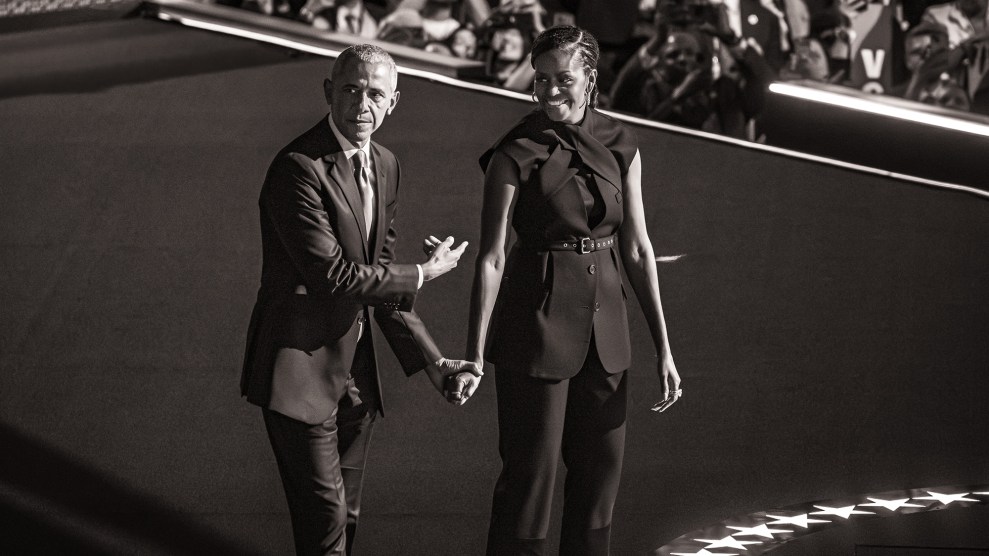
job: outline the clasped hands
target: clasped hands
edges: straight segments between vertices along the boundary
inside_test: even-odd
[[[480,382],[480,377],[484,375],[481,366],[474,362],[463,360],[442,359],[427,367],[427,373],[434,386],[449,403],[459,406],[465,404],[474,393]]]

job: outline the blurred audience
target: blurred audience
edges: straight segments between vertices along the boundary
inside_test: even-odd
[[[327,5],[326,0],[309,0],[300,10],[300,18],[311,23],[314,28],[348,34],[363,38],[375,38],[378,34],[378,24],[376,19],[369,11],[363,0],[337,0]]]
[[[949,61],[948,51],[950,50],[947,32],[943,26],[929,21],[923,21],[907,33],[904,39],[904,65],[908,73],[906,81],[895,86],[890,92],[894,95],[912,100],[917,100],[918,91],[932,81],[939,80],[942,73],[953,71],[948,65],[958,61]]]
[[[910,74],[914,74],[933,54],[946,51],[950,48],[947,30],[941,25],[928,21],[923,21],[907,33],[904,43],[904,63]]]
[[[942,73],[937,81],[930,86],[920,89],[918,92],[917,100],[923,103],[964,111],[968,111],[971,104],[967,93],[955,78],[951,77],[948,73]]]
[[[987,0],[957,0],[944,4],[931,6],[925,11],[920,23],[907,33],[904,43],[904,62],[911,74],[902,96],[908,99],[953,109],[989,114],[989,26],[987,22]]]
[[[643,115],[650,119],[698,129],[710,127],[709,121],[714,115],[712,98],[708,93],[711,85],[710,56],[694,32],[686,31],[671,31],[656,57],[648,61],[648,66],[644,68],[646,77],[640,94]]]
[[[449,41],[456,32],[463,27],[464,10],[460,0],[425,0],[421,2],[403,2],[390,14],[381,21],[379,36],[380,39],[447,55],[454,55]]]
[[[453,10],[455,5],[459,4],[459,0],[427,0],[421,11],[423,33],[426,43],[446,41],[457,29],[461,27],[461,22],[453,16]]]
[[[779,76],[780,80],[797,80],[797,79],[826,82],[831,80],[831,70],[828,56],[820,41],[811,37],[806,37],[794,43],[794,48],[786,64],[780,69]]]
[[[546,27],[557,24],[575,24],[593,30],[603,49],[598,67],[601,106],[659,121],[758,141],[760,119],[769,83],[775,79],[816,81],[860,87],[943,107],[989,113],[989,0],[811,0],[213,0],[224,4],[243,5],[271,15],[304,21],[318,29],[392,42],[481,63],[484,80],[509,90],[531,92],[534,73],[529,60],[530,42]],[[864,48],[874,64],[883,64],[883,86],[870,89],[863,85]]]
[[[774,74],[756,37],[740,37],[731,24],[730,6],[702,0],[661,0],[657,8],[654,34],[621,69],[609,95],[612,108],[642,115],[650,119],[740,138],[758,139],[757,118],[764,104],[766,90]],[[774,19],[771,26],[780,24]]]
[[[537,0],[506,0],[494,9],[489,17],[478,30],[478,59],[484,62],[486,73],[489,79],[499,86],[516,91],[531,91],[534,75],[530,62],[529,51],[533,39],[546,28],[545,23],[546,11]]]
[[[867,48],[873,64],[883,65],[892,86],[885,93],[928,104],[989,114],[989,81],[985,78],[989,70],[989,0],[918,1],[909,3],[893,1],[892,8],[880,0],[806,0],[814,2],[810,18],[810,31],[807,43],[811,50],[805,50],[797,40],[789,64],[780,71],[781,79],[807,79],[847,84],[852,74],[852,61],[858,55],[864,63],[865,55],[861,50]],[[879,32],[880,41],[864,46],[865,35],[883,22],[875,18],[889,17],[890,12],[896,14],[891,30]]]
[[[971,38],[985,35],[989,29],[987,6],[989,0],[955,0],[949,3],[927,7],[921,21],[939,25],[946,30],[950,47],[957,47]]]
[[[751,39],[757,44],[768,64],[777,71],[783,66],[790,50],[789,27],[782,9],[771,0],[724,0],[723,4],[726,8],[728,25],[736,37],[743,39]]]
[[[460,0],[453,9],[453,14],[454,18],[477,27],[490,16],[491,6],[488,0]],[[412,9],[421,13],[425,7],[428,0],[388,0],[393,5],[390,11],[397,9]]]
[[[971,103],[969,111],[989,115],[989,36],[984,35],[980,37],[974,37],[966,42],[964,46],[966,64],[965,85]]]
[[[463,26],[455,31],[448,40],[450,50],[453,56],[465,59],[476,59],[478,51],[478,39],[476,34],[471,26]]]
[[[378,38],[385,41],[418,48],[424,48],[426,43],[422,17],[418,10],[408,8],[398,8],[381,20],[379,26]]]

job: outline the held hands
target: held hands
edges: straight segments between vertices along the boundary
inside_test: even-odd
[[[464,405],[477,389],[481,380],[481,376],[468,371],[457,373],[446,378],[443,394],[447,401],[452,404],[458,406]]]
[[[427,367],[427,373],[434,386],[447,401],[455,405],[463,405],[474,392],[479,384],[483,372],[480,365],[470,361],[441,358],[439,361]]]
[[[479,385],[482,377],[469,372],[459,372],[458,374],[447,376],[444,394],[448,402],[459,406],[465,404],[474,393]]]
[[[671,357],[663,357],[659,363],[658,373],[662,382],[663,399],[652,407],[651,410],[657,412],[663,412],[668,409],[677,401],[682,397],[681,380],[674,363]]]
[[[424,282],[440,276],[448,272],[457,266],[459,260],[469,243],[465,241],[455,248],[451,249],[454,239],[451,235],[444,240],[440,241],[432,235],[424,241],[423,251],[430,257],[422,266]]]

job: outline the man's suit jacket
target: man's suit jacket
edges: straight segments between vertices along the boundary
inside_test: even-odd
[[[367,306],[373,306],[375,319],[408,376],[440,358],[440,353],[413,308],[420,274],[414,264],[392,264],[396,234],[392,223],[396,213],[400,168],[392,152],[371,141],[371,158],[377,181],[375,226],[369,241],[365,240],[362,201],[351,162],[346,157],[325,118],[278,153],[270,167],[259,197],[263,258],[261,284],[249,328],[240,389],[248,401],[308,423],[320,423],[329,418],[341,397],[350,389],[349,377],[361,335],[372,334],[367,318]],[[368,369],[377,388],[376,364],[372,353],[366,357],[374,368]]]

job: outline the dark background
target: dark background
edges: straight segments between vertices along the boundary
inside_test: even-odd
[[[0,504],[0,547],[11,553],[289,554],[291,539],[284,499],[258,410],[240,399],[237,387],[245,333],[261,269],[257,196],[267,163],[280,147],[326,114],[320,84],[331,63],[146,20],[90,28],[105,33],[90,52],[78,50],[69,36],[42,31],[18,36],[20,70],[4,70],[0,83],[32,82],[0,95]],[[645,553],[682,534],[730,516],[793,504],[904,488],[989,483],[989,444],[985,443],[989,316],[988,199],[677,133],[638,127],[649,230],[658,256],[684,256],[659,268],[674,356],[684,380],[685,398],[662,416],[647,410],[660,397],[647,334],[639,311],[632,310],[633,350],[628,450],[613,532],[615,555]],[[381,355],[388,415],[376,425],[357,549],[362,554],[476,554],[482,551],[490,494],[498,469],[493,376],[465,408],[448,407],[421,375],[406,381],[385,348]],[[418,261],[421,237],[448,234],[474,242],[457,272],[425,286],[416,306],[449,356],[463,353],[469,287],[477,243],[481,177],[475,158],[529,108],[525,103],[451,88],[403,75],[401,102],[374,138],[395,151],[403,165],[399,260]],[[989,547],[983,514],[928,540],[938,546]],[[81,71],[86,65],[144,67],[144,73]],[[865,528],[842,542],[870,543]]]

